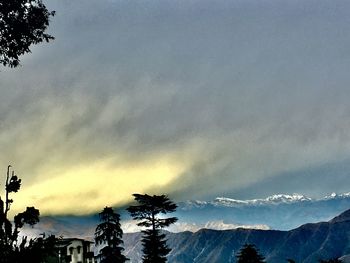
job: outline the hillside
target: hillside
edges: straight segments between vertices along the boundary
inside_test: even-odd
[[[350,254],[350,210],[347,211],[327,222],[323,222],[303,225],[295,229],[288,231],[241,229],[220,231],[216,230],[203,229],[194,233],[190,232],[172,233],[168,233],[168,244],[173,249],[169,256],[169,263],[191,263],[195,262],[206,263],[226,263],[235,262],[235,255],[245,243],[252,243],[256,245],[269,263],[277,263],[286,262],[286,258],[293,258],[296,262],[307,263],[313,263],[321,259],[340,257],[344,255]],[[141,252],[140,233],[130,233],[124,235],[126,254],[130,258],[132,263],[136,263],[140,262]]]

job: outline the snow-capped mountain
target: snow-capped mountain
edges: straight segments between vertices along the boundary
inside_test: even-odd
[[[268,198],[260,199],[240,200],[231,198],[223,197],[218,197],[211,201],[192,200],[181,203],[183,209],[188,209],[196,207],[204,207],[209,205],[218,206],[234,207],[241,206],[256,206],[275,205],[288,204],[302,202],[317,202],[334,199],[343,199],[350,198],[350,192],[341,194],[331,193],[331,194],[319,199],[313,199],[304,195],[296,193],[290,194],[277,194],[266,197]]]
[[[312,199],[300,194],[276,194],[263,199],[239,200],[222,197],[217,198],[211,201],[189,201],[178,203],[178,208],[174,215],[178,217],[179,221],[168,230],[175,232],[188,231],[195,232],[203,228],[221,230],[242,228],[249,229],[268,229],[289,230],[297,227],[303,224],[329,220],[338,214],[350,208],[350,193],[338,194],[333,193],[319,199]],[[29,232],[41,233],[44,232],[67,237],[93,237],[95,228],[98,223],[98,215],[91,215],[89,216],[64,216],[42,217],[40,223],[33,229],[28,229]],[[135,232],[139,229],[124,209],[117,210],[122,216],[122,225],[125,232]]]
[[[333,192],[332,194],[331,192],[331,194],[324,197],[324,199],[339,199],[350,198],[350,192],[348,193],[338,194]]]
[[[268,197],[264,199],[241,200],[232,199],[223,197],[219,197],[214,200],[213,203],[215,205],[234,206],[237,205],[266,205],[273,204],[288,203],[292,203],[306,201],[311,201],[312,199],[300,194],[294,194],[290,195],[286,194],[277,194]]]
[[[337,194],[333,193],[322,198],[314,199],[301,194],[293,193],[295,194],[276,194],[265,198],[246,200],[240,200],[224,197],[218,197],[211,201],[188,201],[180,203],[177,214],[179,218],[191,224],[194,223],[203,225],[213,221],[223,220],[224,223],[234,225],[247,225],[252,226],[261,225],[272,229],[289,230],[307,222],[312,222],[325,221],[350,207],[350,193]]]

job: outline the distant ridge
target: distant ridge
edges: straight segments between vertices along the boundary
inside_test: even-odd
[[[289,231],[242,229],[220,231],[218,230],[203,229],[197,232],[168,233],[168,244],[173,249],[169,256],[169,263],[231,263],[235,262],[235,257],[240,248],[246,243],[252,243],[256,245],[269,263],[277,263],[286,262],[286,258],[292,258],[299,263],[315,263],[320,259],[339,258],[341,257],[346,258],[350,250],[350,210],[348,210],[329,221],[311,224],[306,224]],[[139,241],[140,233],[125,234],[125,250],[132,263],[136,263],[140,262],[141,250],[141,245]]]
[[[350,209],[349,209],[338,216],[334,218],[329,222],[331,223],[335,223],[350,222]]]

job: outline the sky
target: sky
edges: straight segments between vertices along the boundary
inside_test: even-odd
[[[22,57],[21,68],[0,68],[0,148],[2,152],[0,166],[5,177],[7,165],[11,164],[23,181],[22,188],[14,197],[14,211],[34,205],[44,214],[83,214],[99,211],[106,206],[124,206],[132,200],[132,193],[167,194],[175,201],[194,199],[208,200],[220,196],[242,199],[262,198],[275,193],[299,193],[318,198],[332,192],[350,192],[350,148],[350,2],[338,0],[263,0],[146,0],[46,0],[48,8],[56,11],[56,17],[52,18],[48,32],[57,38],[51,43],[34,46],[31,53]]]

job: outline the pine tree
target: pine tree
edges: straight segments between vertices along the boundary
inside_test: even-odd
[[[124,249],[120,246],[123,244],[122,238],[123,234],[120,223],[120,216],[117,212],[116,214],[111,207],[105,207],[101,213],[99,213],[100,221],[101,223],[96,227],[95,236],[95,241],[97,245],[103,244],[105,245],[99,252],[100,263],[125,263],[128,259],[121,253]]]
[[[250,244],[245,244],[237,256],[237,262],[240,263],[265,263],[264,258],[265,257],[261,256],[255,246],[256,245]]]
[[[131,206],[127,209],[133,218],[140,221],[137,225],[148,228],[148,229],[142,231],[143,235],[142,241],[143,249],[143,263],[164,263],[168,261],[166,257],[171,250],[166,243],[166,235],[160,230],[178,221],[176,217],[160,218],[158,214],[164,214],[174,212],[177,207],[166,195],[155,195],[151,196],[146,194],[142,195],[137,193],[133,195],[139,205]]]

